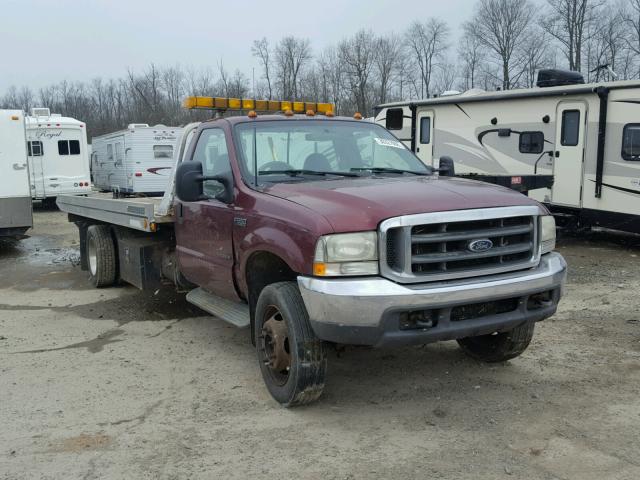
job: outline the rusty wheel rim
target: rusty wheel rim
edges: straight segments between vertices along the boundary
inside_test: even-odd
[[[290,346],[287,323],[278,308],[274,306],[269,306],[266,311],[260,337],[261,341],[262,360],[273,380],[278,385],[284,385],[288,379],[291,367],[291,357]]]

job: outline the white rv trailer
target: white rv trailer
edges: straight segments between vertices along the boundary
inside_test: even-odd
[[[32,225],[32,204],[26,146],[25,119],[23,112],[19,110],[0,110],[0,237],[8,237],[21,238]]]
[[[104,191],[114,191],[128,194],[163,195],[173,167],[173,154],[176,142],[182,132],[182,127],[169,127],[162,125],[150,126],[146,124],[131,124],[124,130],[92,138],[92,156],[91,160],[94,183],[97,188]]]
[[[49,201],[55,201],[55,197],[61,194],[88,194],[91,190],[86,131],[85,124],[78,120],[58,114],[51,114],[49,108],[33,108],[30,116],[26,117],[27,137],[27,145],[32,194],[34,199]]]
[[[386,126],[427,164],[437,167],[442,156],[454,158],[456,173],[487,175],[553,175],[553,185],[549,188],[530,190],[529,195],[545,203],[563,220],[573,226],[599,226],[640,233],[640,82],[633,81],[545,86],[554,84],[545,74],[544,88],[489,92],[474,90],[457,95],[416,101],[387,104],[376,107],[376,122]],[[573,72],[565,72],[571,81],[577,81]],[[563,83],[562,72],[560,72],[558,83]]]

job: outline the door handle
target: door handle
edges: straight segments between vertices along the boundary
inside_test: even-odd
[[[26,167],[26,163],[21,164],[15,163],[13,165],[13,169],[16,170],[24,170]]]
[[[416,149],[416,152],[420,152],[420,148],[418,146]]]
[[[560,151],[555,151],[555,158],[559,158],[560,156]]]

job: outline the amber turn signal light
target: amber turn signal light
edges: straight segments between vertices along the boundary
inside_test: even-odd
[[[326,274],[326,264],[324,263],[318,262],[314,262],[313,267],[313,272],[315,276],[325,276]]]

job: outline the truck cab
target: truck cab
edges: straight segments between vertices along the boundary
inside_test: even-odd
[[[326,351],[329,344],[355,344],[381,347],[455,340],[472,357],[491,362],[508,360],[525,351],[532,337],[535,323],[554,314],[562,293],[567,264],[555,251],[555,223],[544,207],[532,199],[498,186],[443,175],[426,165],[382,126],[357,119],[288,111],[278,115],[250,114],[206,121],[191,130],[189,146],[176,165],[172,223],[150,227],[143,243],[158,237],[158,249],[136,265],[136,272],[156,263],[155,271],[189,291],[187,299],[233,324],[249,327],[265,383],[273,397],[285,407],[308,403],[321,396],[327,368]],[[85,227],[84,256],[92,278],[116,281],[117,271],[127,273],[132,257],[130,244],[125,248],[109,245],[107,231],[115,243],[128,240],[121,227],[105,225],[105,215],[99,225],[59,201],[60,208],[71,213]],[[101,242],[105,241],[120,265],[101,268]]]

